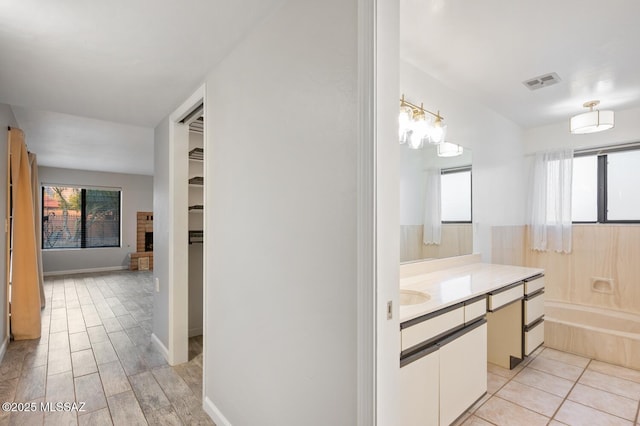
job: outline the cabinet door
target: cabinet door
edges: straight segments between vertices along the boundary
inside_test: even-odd
[[[464,329],[442,342],[440,349],[440,425],[449,425],[487,392],[487,323],[483,320]]]
[[[400,426],[417,426],[438,425],[439,395],[439,352],[436,345],[402,361],[400,372]]]

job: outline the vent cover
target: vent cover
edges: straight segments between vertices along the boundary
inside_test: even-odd
[[[558,75],[554,72],[555,73],[550,73],[527,80],[522,83],[531,90],[536,90],[545,87],[553,85],[557,83],[561,80]]]

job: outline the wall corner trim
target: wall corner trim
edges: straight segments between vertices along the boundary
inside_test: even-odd
[[[223,426],[233,426],[229,421],[222,413],[214,403],[206,396],[204,399],[204,405],[203,407],[206,413],[209,415],[216,425]]]

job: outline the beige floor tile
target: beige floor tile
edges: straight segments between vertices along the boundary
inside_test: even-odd
[[[504,377],[488,372],[487,375],[487,392],[490,394],[494,394],[503,386],[507,383],[508,379]]]
[[[40,426],[43,424],[44,414],[41,410],[37,410],[34,411],[11,412],[9,418],[8,424],[11,426]],[[37,408],[42,401],[43,403],[43,398],[41,398],[30,401],[25,401],[23,402],[35,403]]]
[[[471,415],[470,417],[465,420],[462,424],[464,426],[490,426],[493,424],[486,421],[481,418],[474,415]]]
[[[69,349],[58,349],[54,350],[50,349],[48,354],[47,375],[53,375],[72,370],[71,353],[70,355]]]
[[[15,401],[15,395],[18,382],[19,378],[17,377],[10,379],[4,379],[0,380],[0,402],[10,402]]]
[[[98,365],[100,376],[105,394],[107,397],[130,390],[131,390],[131,387],[124,370],[119,361],[116,361]]]
[[[48,376],[46,386],[46,393],[45,402],[76,402],[74,384],[72,371],[66,372],[54,375]]]
[[[119,316],[116,317],[118,321],[124,330],[125,329],[132,328],[138,326],[138,324],[128,312],[126,313],[128,314]]]
[[[49,349],[48,342],[37,346],[34,350],[29,352],[25,355],[24,360],[23,368],[32,368],[47,365],[47,362]]]
[[[541,357],[550,359],[583,368],[587,367],[591,359],[577,355],[565,352],[560,351],[550,348],[546,348],[538,355]]]
[[[488,362],[487,367],[488,372],[494,374],[510,379],[514,377],[517,373],[521,371],[524,366],[520,365],[511,370]]]
[[[106,340],[107,341],[100,341],[92,344],[92,346],[97,365],[118,361],[118,357],[110,341]]]
[[[79,413],[78,420],[78,424],[81,426],[104,426],[113,425],[110,413],[107,407],[102,409],[88,413]]]
[[[132,391],[127,391],[107,398],[108,403],[114,425],[122,425],[133,426],[142,425],[146,426],[147,422],[139,405]]]
[[[87,349],[89,349],[91,346],[88,335],[86,331],[83,331],[69,335],[70,344],[70,348],[71,352],[75,352]]]
[[[25,358],[26,354],[21,351],[16,350],[12,350],[6,352],[1,364],[0,365],[0,380],[7,380],[17,378],[20,376]]]
[[[91,349],[88,349],[80,351],[71,353],[74,377],[79,377],[88,374],[97,372],[97,366]]]
[[[77,415],[76,411],[57,411],[53,412],[48,412],[44,414],[44,426],[69,426],[78,424]]]
[[[511,381],[502,388],[496,395],[497,396],[541,414],[548,417],[552,417],[555,412],[562,402],[562,398],[532,387],[513,381]]]
[[[636,400],[636,401],[640,399],[640,383],[638,383],[604,374],[591,370],[587,370],[582,376],[579,381],[579,383],[616,394],[622,396]]]
[[[169,408],[162,408],[156,409],[150,412],[145,412],[145,416],[149,425],[152,426],[182,426],[183,424],[176,412],[175,412],[172,407]]]
[[[580,403],[587,406],[633,421],[635,420],[636,414],[638,407],[638,401],[597,389],[579,384],[576,385],[568,397],[569,400]]]
[[[148,371],[135,375],[129,377],[134,392],[144,412],[147,413],[151,412],[159,408],[171,408],[171,404],[155,378],[151,372]]]
[[[107,406],[106,400],[98,372],[91,374],[75,378],[74,381],[75,385],[77,402],[85,402],[85,410],[88,412],[99,410]]]
[[[87,327],[87,331],[91,344],[109,340],[106,331],[102,325],[98,325],[93,327]]]
[[[23,370],[16,387],[15,400],[17,401],[24,402],[33,400],[44,397],[45,393],[46,373],[46,366],[36,367],[36,368]]]
[[[628,380],[640,383],[640,371],[627,368],[610,364],[595,360],[593,360],[587,369],[609,375]]]
[[[578,379],[584,370],[584,367],[579,367],[552,359],[543,357],[544,352],[541,354],[528,364],[527,368],[532,368],[569,380],[574,381]]]
[[[617,426],[632,425],[633,423],[623,419],[571,401],[566,400],[554,418],[559,421],[572,426],[587,425],[610,426]]]
[[[527,367],[515,376],[513,380],[550,393],[563,398],[567,395],[573,386],[574,382],[540,371]]]
[[[511,426],[520,425],[526,426],[547,425],[549,418],[497,397],[495,395],[473,414],[485,420],[498,425],[507,425]]]

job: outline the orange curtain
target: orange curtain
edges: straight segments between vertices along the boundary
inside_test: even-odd
[[[19,129],[11,128],[9,132],[9,143],[11,159],[12,209],[12,220],[11,285],[11,329],[14,339],[19,340],[39,338],[41,333],[41,305],[37,253],[39,249],[37,245],[34,204],[33,199],[30,165],[28,154],[24,140],[24,133]]]
[[[34,221],[36,240],[36,251],[38,274],[38,281],[40,292],[41,309],[45,307],[46,301],[44,292],[43,273],[42,253],[41,249],[42,245],[42,232],[40,200],[41,200],[40,185],[38,175],[37,156],[33,153],[29,152],[28,155],[31,174],[31,186],[34,211]]]

